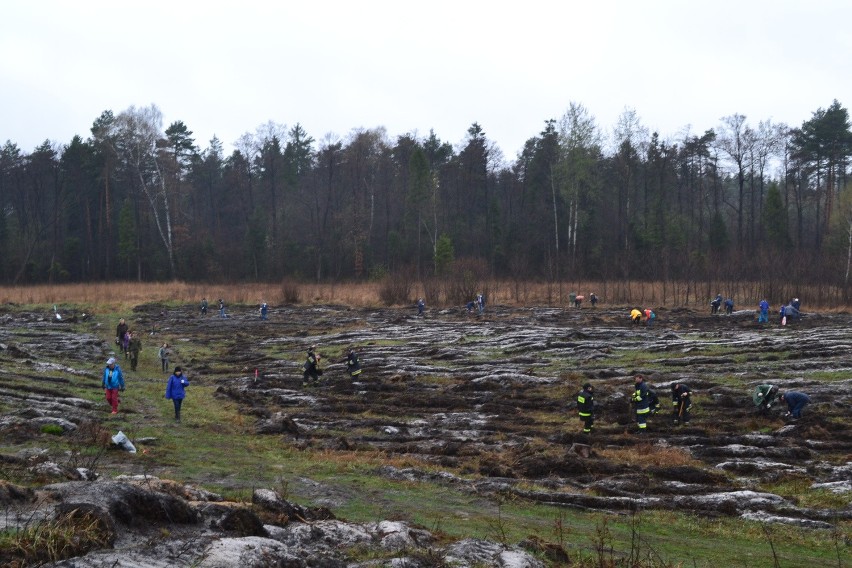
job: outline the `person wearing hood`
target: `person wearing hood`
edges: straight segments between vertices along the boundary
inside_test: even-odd
[[[165,398],[173,401],[176,422],[181,422],[181,411],[182,403],[185,397],[185,388],[190,384],[188,380],[183,374],[181,366],[176,366],[174,370],[173,374],[169,377],[165,393]]]
[[[107,361],[103,374],[102,385],[105,391],[105,396],[112,409],[111,414],[118,414],[119,401],[119,391],[125,391],[125,385],[122,371],[118,365],[114,357],[110,357]]]

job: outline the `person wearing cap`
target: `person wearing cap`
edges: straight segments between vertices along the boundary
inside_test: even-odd
[[[577,407],[580,420],[584,421],[583,433],[590,434],[592,430],[594,419],[594,405],[593,388],[590,383],[584,383],[582,390],[577,396]]]
[[[190,383],[183,374],[181,366],[177,366],[168,380],[165,394],[165,398],[173,400],[175,415],[175,422],[181,422],[181,409],[183,400],[185,397],[185,389]]]
[[[319,363],[322,357],[319,354],[315,353],[316,345],[312,345],[308,348],[306,361],[304,364],[303,385],[307,385],[310,381],[311,384],[316,384],[319,380],[320,375],[322,375],[322,371],[319,367]]]
[[[685,384],[680,382],[676,382],[671,385],[673,408],[673,424],[677,425],[681,423],[686,424],[690,421],[691,399],[691,389]]]
[[[785,414],[785,418],[790,418],[794,420],[801,418],[801,414],[805,406],[811,402],[811,400],[806,394],[795,391],[788,391],[779,397],[779,401],[787,403],[789,411]]]
[[[351,378],[354,379],[361,374],[362,370],[360,364],[357,353],[355,351],[353,346],[349,346],[347,354],[346,366]]]
[[[114,357],[110,357],[107,361],[103,374],[102,385],[105,391],[105,396],[112,409],[111,414],[117,414],[119,402],[119,391],[124,391],[125,389],[123,374]]]

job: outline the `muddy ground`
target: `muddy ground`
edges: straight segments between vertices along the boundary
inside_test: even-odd
[[[760,326],[751,310],[718,317],[685,309],[660,310],[653,328],[631,325],[626,307],[569,309],[489,306],[482,317],[460,309],[430,310],[420,318],[414,309],[353,309],[341,306],[273,306],[268,321],[261,321],[255,307],[232,307],[229,318],[201,317],[194,307],[174,308],[143,304],[127,315],[133,327],[155,333],[148,346],[166,337],[174,345],[172,361],[185,367],[196,380],[218,385],[217,396],[237,402],[254,420],[258,435],[278,436],[298,446],[411,455],[446,470],[384,467],[378,473],[394,479],[415,479],[466,487],[481,494],[511,493],[519,498],[593,510],[669,509],[822,527],[852,518],[852,433],[848,420],[852,391],[852,315],[810,313],[782,328],[776,320]],[[0,430],[8,443],[25,446],[33,424],[55,423],[67,428],[105,415],[103,407],[68,397],[63,375],[95,375],[91,361],[102,361],[113,346],[105,340],[116,322],[90,324],[88,332],[75,331],[45,315],[7,310],[0,333]],[[750,399],[754,385],[767,382],[808,393],[813,400],[801,421],[786,423],[779,407],[767,416],[757,415]],[[627,398],[637,373],[644,374],[663,402],[663,412],[650,418],[646,436],[636,436]],[[775,494],[765,488],[788,480],[804,480],[806,491],[831,491],[845,497],[845,507],[804,507],[797,496]],[[679,380],[694,389],[693,419],[688,425],[671,425],[669,386]],[[584,436],[573,402],[581,384],[588,381],[596,387],[597,422],[591,438]],[[303,384],[302,368],[307,347],[314,343],[323,357],[324,379],[316,386]],[[355,346],[365,371],[353,381],[341,362],[349,345]],[[200,342],[217,347],[209,361],[191,355],[187,345]]]

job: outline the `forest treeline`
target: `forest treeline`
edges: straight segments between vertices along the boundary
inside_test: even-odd
[[[764,121],[754,124],[738,113],[721,119],[718,128],[669,140],[644,128],[635,112],[626,109],[611,132],[605,132],[582,105],[572,103],[562,118],[547,120],[512,162],[508,162],[480,124],[473,123],[457,148],[430,132],[426,138],[407,133],[391,139],[383,128],[354,130],[342,140],[329,134],[317,141],[298,124],[290,128],[271,122],[238,139],[230,156],[216,137],[202,150],[188,125],[178,120],[164,129],[162,115],[156,106],[104,112],[93,121],[89,137],[76,136],[66,144],[47,141],[27,154],[10,140],[0,149],[0,282],[11,284],[139,279],[201,281],[355,280],[397,274],[423,279],[471,270],[481,277],[553,281],[591,279],[602,281],[715,281],[737,279],[765,282],[825,283],[847,290],[852,249],[852,194],[848,178],[852,134],[848,111],[836,100],[797,127]]]

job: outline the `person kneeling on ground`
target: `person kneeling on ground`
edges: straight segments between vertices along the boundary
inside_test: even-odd
[[[778,394],[778,386],[767,384],[761,384],[756,387],[752,397],[753,402],[759,413],[764,413],[771,408]]]

